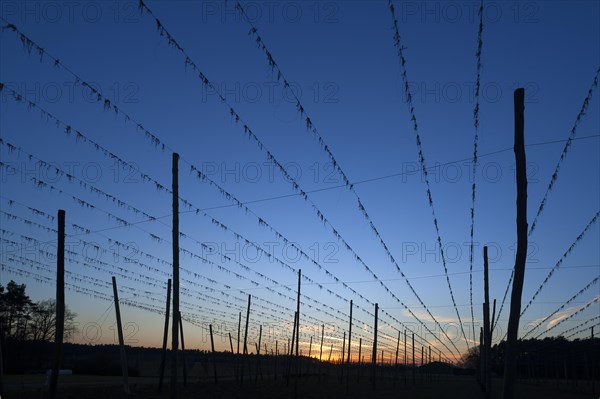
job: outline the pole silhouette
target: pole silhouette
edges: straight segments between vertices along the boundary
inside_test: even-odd
[[[518,328],[520,317],[522,293],[526,262],[528,241],[527,206],[527,181],[526,158],[524,140],[524,102],[525,92],[523,88],[518,88],[514,93],[514,149],[516,164],[517,196],[517,247],[514,271],[514,277],[512,289],[505,358],[503,399],[513,399],[516,374]]]
[[[172,198],[173,218],[172,230],[173,274],[173,296],[172,347],[171,370],[171,399],[177,399],[178,369],[177,371],[178,363],[179,329],[179,249],[179,212],[178,167],[179,155],[173,152],[172,159],[172,190],[173,194]]]
[[[122,371],[123,385],[124,391],[126,394],[130,394],[130,391],[128,381],[128,367],[125,349],[120,310],[116,277],[112,275],[112,281],[114,301],[118,335],[119,344],[120,352],[120,358]]]
[[[62,352],[64,329],[65,298],[64,295],[64,262],[65,240],[65,210],[58,210],[58,226],[57,249],[57,266],[56,289],[56,310],[55,333],[55,347],[54,362],[49,383],[49,395],[50,399],[56,399],[58,377],[60,368]]]
[[[160,372],[158,390],[159,393],[162,392],[163,381],[166,361],[167,351],[168,331],[170,312],[171,290],[171,279],[168,279],[167,284],[167,297],[166,306],[165,321],[163,337],[162,353],[161,354]]]

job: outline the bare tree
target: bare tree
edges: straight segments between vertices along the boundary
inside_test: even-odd
[[[30,322],[28,338],[41,341],[50,341],[54,340],[55,331],[56,315],[55,308],[57,303],[53,299],[38,301],[30,315]],[[69,339],[73,337],[77,331],[75,322],[74,321],[77,315],[67,307],[65,310],[65,339]]]

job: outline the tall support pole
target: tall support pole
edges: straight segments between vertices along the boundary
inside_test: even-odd
[[[172,201],[173,215],[172,228],[173,276],[173,305],[172,340],[171,379],[170,383],[171,387],[171,399],[177,399],[178,369],[179,324],[178,320],[179,314],[179,307],[180,303],[179,298],[179,203],[178,167],[179,155],[173,152],[172,159],[172,190],[173,194]]]
[[[230,332],[228,333],[229,335],[230,349],[232,354],[234,354],[234,350],[233,346],[231,333]]]
[[[384,351],[382,348],[381,352],[380,365],[380,378],[382,381],[383,377],[384,364],[385,360],[384,355]]]
[[[183,366],[183,385],[187,387],[187,368],[185,356],[185,345],[183,328],[182,321],[181,312],[179,312],[178,315],[179,325],[181,344],[182,364]]]
[[[259,338],[256,349],[256,355],[257,353],[256,360],[256,364],[257,368],[255,376],[255,381],[258,381],[259,372],[261,376],[261,381],[262,379],[262,371],[260,361],[260,351],[262,336],[262,323],[259,327]],[[266,354],[266,350],[265,348],[265,352]]]
[[[514,398],[514,388],[518,348],[517,347],[518,330],[521,308],[521,301],[525,270],[528,244],[527,201],[527,181],[526,158],[524,140],[524,102],[525,92],[523,88],[517,88],[514,93],[514,148],[516,163],[517,197],[517,247],[514,271],[514,277],[511,295],[511,302],[507,336],[507,341],[505,357],[504,380],[503,399],[510,399]]]
[[[276,340],[275,350],[274,367],[274,379],[277,380],[277,366],[279,353],[278,352],[278,340]]]
[[[484,355],[485,348],[484,345],[484,338],[483,327],[480,327],[480,333],[479,354],[480,354],[479,359],[478,372],[477,376],[478,382],[483,389],[484,379],[483,371]]]
[[[496,313],[496,299],[494,299],[493,302],[493,308],[492,315],[490,321],[490,344],[492,339],[494,330],[494,321]]]
[[[404,383],[406,386],[407,382],[407,375],[408,371],[407,364],[407,331],[405,328],[404,333]]]
[[[299,329],[300,321],[300,307],[301,285],[301,269],[299,269],[298,272],[298,279],[297,300],[297,307],[296,314],[297,312],[296,321],[296,357],[300,356],[299,355],[299,348],[298,350],[299,342],[299,337],[300,327]]]
[[[346,369],[346,390],[348,393],[349,385],[349,375],[350,371],[351,355],[351,339],[352,331],[353,315],[352,317],[353,309],[353,300],[350,300],[350,312],[349,323],[348,344],[347,364]]]
[[[432,357],[431,346],[429,346],[428,349],[428,363],[431,363],[432,361]]]
[[[397,345],[395,353],[395,366],[399,365],[398,364],[399,346],[400,345],[401,331],[399,331],[398,334]]]
[[[345,360],[345,353],[346,337],[346,333],[344,330],[343,335],[343,341],[341,353],[341,360],[340,364],[343,365]]]
[[[324,336],[324,324],[322,324],[322,334],[320,346],[320,351],[319,360],[321,363],[322,359],[323,348]]]
[[[358,363],[358,367],[357,378],[357,382],[359,382],[359,378],[361,373],[362,367],[361,355],[362,351],[362,338],[360,338],[359,340],[359,344]]]
[[[374,323],[374,335],[372,355],[372,384],[373,388],[375,388],[376,380],[376,367],[377,349],[378,315],[378,303],[375,304]]]
[[[238,332],[237,337],[237,353],[239,356],[240,352],[240,338],[241,320],[241,312],[239,312]]]
[[[262,323],[259,327],[259,339],[257,347],[257,355],[260,355],[260,349],[262,337]]]
[[[319,378],[319,382],[321,379],[322,361],[323,348],[324,338],[324,324],[322,324],[322,333],[320,345],[319,364],[318,370]]]
[[[338,359],[338,361],[339,367],[337,367],[338,375],[340,384],[341,383],[343,383],[344,368],[345,360],[345,353],[346,337],[346,333],[344,330],[343,335],[343,339],[341,351],[340,350],[341,355],[341,359]]]
[[[218,383],[217,370],[215,352],[214,342],[212,324],[209,324],[209,328],[211,344],[212,360],[213,363],[214,381],[216,385]]]
[[[294,352],[295,335],[296,331],[296,325],[298,318],[298,314],[299,313],[295,312],[294,317],[294,324],[292,334],[291,343],[289,347],[288,346],[289,351],[288,366],[288,371],[286,380],[286,384],[289,384],[289,382],[291,374],[292,363],[292,359]]]
[[[65,297],[64,294],[64,257],[65,235],[65,210],[58,210],[58,226],[57,249],[57,267],[56,290],[56,311],[55,334],[55,348],[54,361],[49,383],[49,395],[50,399],[56,399],[58,377],[60,368],[62,352],[64,329]]]
[[[415,350],[414,337],[414,333],[412,333],[412,373],[413,385],[415,382]]]
[[[431,380],[432,378],[432,370],[431,366],[432,358],[431,346],[428,346],[428,365],[429,363],[428,372],[428,379]]]
[[[296,373],[299,374],[299,346],[300,324],[300,306],[301,284],[301,268],[298,271],[298,281],[297,304],[297,309],[296,332],[296,354],[295,352],[296,359],[295,363]]]
[[[245,330],[243,346],[243,357],[245,360],[245,356],[247,353],[247,343],[248,329],[250,310],[251,300],[251,296],[249,293],[248,298],[248,302],[246,319],[245,324]],[[243,361],[242,364],[240,371],[240,384],[243,384],[244,368],[245,361]]]
[[[237,338],[237,354],[235,362],[235,375],[237,381],[240,382],[240,351],[240,345],[241,323],[241,310],[239,313],[238,323]]]
[[[485,389],[485,398],[487,399],[491,398],[491,372],[490,368],[491,360],[491,324],[489,303],[489,278],[488,269],[488,247],[485,245],[483,250],[484,262],[484,315],[483,313],[484,321],[484,376],[483,382]]]
[[[421,363],[420,376],[421,382],[423,381],[424,369],[423,370],[424,362],[424,348],[422,345],[421,352]]]
[[[163,381],[166,361],[167,352],[168,330],[170,314],[171,288],[171,279],[168,279],[167,284],[167,296],[165,317],[165,321],[163,337],[162,353],[161,354],[160,372],[158,390],[159,393],[162,392]]]
[[[362,338],[360,338],[359,341],[359,350],[358,359],[359,365],[361,364],[362,348]]]
[[[130,391],[128,381],[128,367],[125,349],[120,310],[116,278],[115,276],[112,276],[112,281],[114,301],[118,335],[119,344],[120,352],[120,358],[122,371],[123,385],[124,390],[126,394],[130,394]]]

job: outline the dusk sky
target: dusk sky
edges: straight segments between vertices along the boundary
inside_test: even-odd
[[[171,153],[179,153],[181,248],[181,307],[187,347],[208,349],[208,323],[216,327],[218,350],[228,350],[227,333],[237,334],[238,312],[244,321],[248,293],[252,295],[250,346],[253,352],[260,324],[269,350],[290,338],[296,303],[297,268],[302,270],[301,347],[306,353],[325,323],[325,347],[339,354],[343,331],[348,328],[349,300],[354,302],[353,347],[372,343],[374,302],[380,305],[379,343],[390,357],[399,331],[409,329],[420,335],[419,346],[431,345],[450,361],[478,343],[483,301],[483,245],[490,247],[490,295],[499,309],[513,268],[516,248],[516,196],[513,118],[513,90],[525,87],[525,137],[528,167],[528,224],[532,223],[569,136],[574,138],[529,241],[522,310],[551,271],[552,275],[521,318],[519,337],[538,327],[529,337],[559,335],[600,314],[598,280],[550,318],[546,318],[600,275],[600,230],[596,219],[600,206],[600,112],[597,83],[600,61],[600,3],[594,1],[484,2],[476,186],[472,304],[470,298],[470,220],[479,2],[394,2],[406,72],[445,259],[441,256],[407,100],[388,1],[242,2],[246,17],[236,8],[237,1],[173,2],[147,0],[142,13],[137,2],[2,2],[0,47],[1,115],[1,283],[25,283],[30,297],[37,301],[55,296],[56,210],[65,209],[67,222],[66,305],[77,314],[79,331],[71,341],[85,343],[116,343],[111,276],[117,276],[128,345],[161,346],[167,280],[171,275],[171,194],[153,182],[171,190]],[[508,319],[509,291],[493,342],[503,339]],[[590,223],[589,227],[563,261],[563,255]],[[591,88],[586,113],[576,121]],[[337,165],[354,186],[346,187]],[[396,262],[391,261],[371,222]],[[285,178],[268,154],[288,172]],[[214,183],[197,178],[197,169]],[[263,43],[276,64],[270,66]],[[368,220],[358,206],[357,197],[364,206]],[[582,339],[589,329],[570,337]],[[473,337],[472,306],[477,335]],[[445,266],[456,305],[451,298]]]

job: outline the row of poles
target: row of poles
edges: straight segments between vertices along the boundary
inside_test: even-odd
[[[527,246],[527,184],[524,139],[524,89],[520,88],[514,91],[514,148],[516,163],[517,197],[517,247],[507,337],[507,344],[504,377],[504,399],[511,399],[513,396],[517,355],[517,341]],[[171,398],[176,399],[178,392],[178,366],[179,338],[181,337],[182,354],[185,353],[180,310],[179,285],[179,196],[178,171],[179,155],[173,152],[172,159],[172,246],[173,252],[172,275],[172,330],[170,384]],[[56,325],[54,361],[49,382],[49,399],[56,399],[63,343],[65,306],[64,279],[65,210],[58,210],[57,274],[56,281]],[[488,399],[491,394],[491,349],[492,319],[489,314],[489,291],[487,261],[487,248],[484,248],[484,281],[485,301],[483,306],[484,324],[480,335],[481,371],[479,378]],[[294,325],[289,352],[288,369],[286,381],[289,385],[292,367],[292,358],[295,358],[295,369],[299,371],[300,299],[301,270],[298,274],[297,308],[294,317]],[[113,275],[112,279],[124,388],[129,394],[128,373],[121,321],[116,280]],[[159,382],[159,390],[162,389],[166,359],[167,338],[170,303],[171,283],[169,279],[168,286],[167,306]],[[374,332],[372,354],[372,382],[374,388],[376,383],[378,304],[375,304]],[[351,354],[352,316],[353,304],[351,300],[350,305],[350,323],[348,333],[348,353],[345,370],[347,384],[349,374]],[[251,299],[249,294],[243,349],[243,353],[247,354],[247,338]],[[213,361],[215,352],[211,325],[210,330]],[[323,328],[319,360],[322,360],[322,349],[324,334]],[[239,370],[239,381],[243,381],[243,366]],[[361,360],[362,338],[359,345],[359,364]],[[396,357],[397,361],[400,338],[399,333]],[[260,336],[256,353],[260,354]],[[217,379],[216,362],[214,369],[215,382]],[[186,370],[184,366],[184,384],[187,379]],[[405,330],[405,365],[406,363],[406,334]],[[414,333],[413,335],[413,362],[414,366]],[[239,326],[238,328],[238,354],[239,352]],[[233,345],[230,340],[231,349],[233,353]],[[2,365],[0,360],[0,374]]]
[[[181,340],[181,352],[183,363],[183,384],[187,386],[187,371],[185,357],[185,345],[183,327],[178,298],[179,257],[175,255],[173,265],[173,281],[168,278],[165,319],[158,385],[158,390],[162,393],[167,357],[167,349],[172,293],[173,298],[172,331],[172,349],[170,381],[172,398],[177,398],[178,376],[179,340]],[[60,370],[64,332],[64,314],[65,310],[64,275],[65,210],[58,210],[58,225],[56,307],[56,328],[54,361],[49,382],[49,398],[56,399],[58,379]],[[300,312],[301,270],[298,270],[298,296],[291,341],[286,350],[288,357],[286,384],[289,384],[292,373],[292,363],[295,363],[296,375],[300,374],[299,358]],[[117,282],[113,275],[112,282],[119,346],[119,352],[122,371],[123,388],[126,394],[130,393],[128,377],[128,365],[124,341]],[[348,344],[346,348],[346,333],[344,333],[341,364],[345,366],[346,388],[348,388],[350,378],[353,314],[353,302],[351,299],[348,335]],[[379,305],[375,303],[374,324],[374,332],[371,362],[372,366],[371,382],[374,388],[376,383],[378,314]],[[251,296],[249,294],[246,317],[243,344],[243,354],[248,355],[248,333],[251,303]],[[214,382],[218,383],[217,368],[212,325],[209,326],[214,375]],[[174,199],[177,194],[177,154],[173,154],[174,187],[173,185]],[[173,201],[174,210],[173,238],[178,237],[177,201]],[[245,364],[236,365],[236,377],[242,385],[244,379]],[[322,329],[319,358],[319,377],[321,374],[321,364],[323,359],[324,325]],[[407,331],[404,330],[404,363],[407,367],[408,346]],[[359,367],[363,365],[362,337],[359,342],[358,363]],[[240,354],[241,311],[238,326],[237,353]],[[412,364],[415,368],[415,350],[414,333],[412,333]],[[262,332],[261,324],[256,352],[260,356]],[[396,352],[396,367],[398,362],[401,333],[399,331]],[[231,333],[229,337],[231,352],[234,353]],[[329,353],[328,364],[331,360],[333,344]],[[421,364],[425,356],[423,347],[421,353]],[[310,359],[312,350],[312,336],[309,352]],[[431,347],[429,347],[429,360],[431,363]],[[297,386],[297,379],[295,379],[295,389]],[[176,249],[177,240],[173,247]],[[381,359],[383,363],[383,349]],[[439,354],[441,362],[441,350]]]
[[[287,361],[285,377],[286,385],[289,385],[293,372],[292,362],[296,363],[294,369],[296,378],[302,374],[300,360],[303,356],[299,349],[299,332],[298,312],[294,313],[294,326],[291,340],[288,341],[285,351]],[[347,346],[346,345],[346,332],[344,331],[342,347],[342,356],[339,362],[340,380],[345,381],[347,391],[349,385],[351,370],[351,354],[352,320],[353,300],[350,304],[350,317]],[[166,348],[169,314],[169,294],[167,294],[167,311],[165,319],[165,332],[161,362],[158,392],[161,392],[164,378],[164,366],[167,352]],[[259,373],[262,379],[261,357],[262,325],[260,325],[258,340],[256,347],[256,364],[255,379],[258,380]],[[247,358],[243,356],[241,364],[239,358],[234,365],[234,375],[239,384],[243,384]],[[218,384],[216,352],[214,346],[214,338],[212,325],[209,325],[214,383]],[[243,345],[243,354],[248,355],[247,340],[251,299],[249,294]],[[378,351],[375,335],[372,356],[372,362],[373,370],[371,378],[374,386],[376,379],[377,355]],[[427,350],[421,346],[421,366],[432,361],[432,350],[430,345]],[[405,384],[407,380],[408,360],[408,348],[407,331],[404,330],[404,354]],[[364,363],[364,355],[362,355],[362,337],[359,341],[357,369],[357,382],[360,376],[360,371]],[[318,374],[320,379],[322,374],[321,365],[323,361],[324,325],[322,325],[322,330],[319,354],[319,367]],[[414,333],[412,333],[412,379],[414,384],[416,377],[415,368],[417,364],[415,357],[415,347]],[[279,356],[278,341],[275,340],[275,351],[271,350],[271,355],[275,355],[274,360],[274,368],[273,378],[277,380],[277,360]],[[398,335],[395,357],[395,370],[398,370],[398,360],[401,338],[401,331]],[[240,336],[242,316],[240,311],[238,324],[237,347],[237,354],[240,355]],[[313,362],[312,351],[313,338],[311,335],[307,362]],[[183,355],[183,385],[187,384],[185,357]],[[235,354],[231,333],[228,333],[231,355]],[[333,345],[331,345],[328,358],[326,363],[331,364]],[[382,349],[379,364],[384,365],[384,351]],[[267,343],[264,343],[264,354],[268,355]],[[375,326],[377,323],[378,305],[376,305]],[[306,369],[306,375],[310,374],[310,363]],[[438,357],[441,363],[441,350]],[[172,286],[169,279],[168,289]],[[180,329],[183,328],[179,317]],[[182,344],[182,355],[185,350]],[[392,358],[390,358],[390,367],[392,364]],[[296,390],[297,378],[294,386]],[[183,345],[183,333],[181,339]]]

